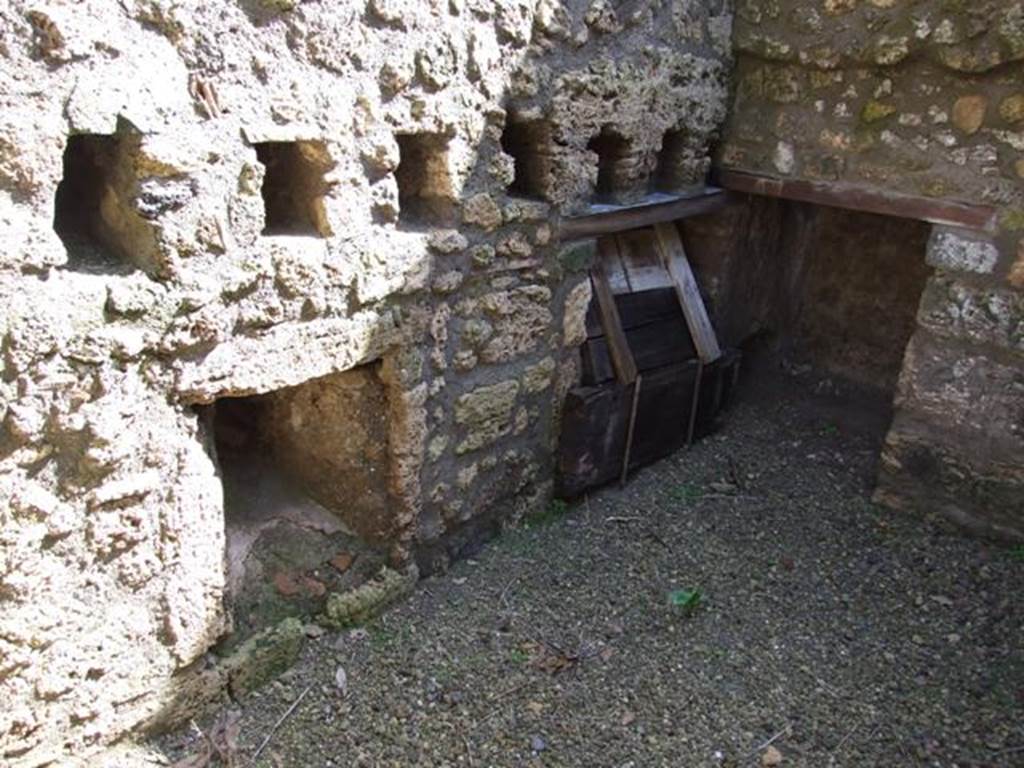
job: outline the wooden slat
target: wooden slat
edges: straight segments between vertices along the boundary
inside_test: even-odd
[[[594,487],[621,479],[622,458],[632,411],[634,391],[615,382],[608,382],[599,387],[580,387],[570,390],[565,401],[559,450],[559,495],[575,497]],[[698,361],[692,359],[680,364],[643,374],[643,385],[639,392],[629,464],[630,472],[686,445],[686,426],[691,417]],[[739,353],[728,349],[719,360],[703,369],[702,385],[698,394],[693,438],[698,439],[714,430],[718,421],[717,403],[727,405],[731,397],[739,364]],[[718,378],[724,383],[724,396],[716,398],[714,392]]]
[[[616,237],[622,262],[631,289],[634,293],[666,287],[672,287],[672,282],[660,258],[653,230],[649,229],[636,230],[618,235]]]
[[[721,350],[709,318],[694,275],[686,256],[681,239],[674,223],[656,224],[655,231],[665,265],[674,282],[686,321],[699,356],[704,363],[712,362],[721,356]]]
[[[624,333],[612,290],[608,283],[605,267],[606,258],[611,259],[617,258],[614,241],[604,240],[599,243],[598,257],[592,271],[592,281],[596,300],[618,380],[623,384],[631,384],[637,377],[637,368]]]
[[[901,193],[860,185],[838,182],[822,182],[797,179],[781,179],[763,175],[723,169],[716,173],[716,183],[732,191],[755,195],[773,197],[938,224],[956,226],[985,231],[995,231],[997,219],[996,209],[990,206],[975,205]]]
[[[664,195],[658,197],[656,202],[646,201],[634,206],[601,206],[601,210],[562,220],[558,232],[558,239],[564,242],[631,230],[661,222],[678,220],[683,218],[710,213],[723,207],[727,201],[727,196],[720,188],[706,187],[690,194],[670,196]]]
[[[687,326],[678,306],[678,302],[673,295],[678,316],[626,330],[625,335],[639,374],[668,365],[677,364],[696,357]],[[584,383],[589,385],[602,383],[616,377],[605,337],[587,339],[582,348]]]
[[[617,241],[612,237],[598,239],[598,250],[603,262],[606,278],[613,294],[618,295],[632,293],[633,289]]]

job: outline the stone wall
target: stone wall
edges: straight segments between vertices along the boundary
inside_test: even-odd
[[[0,416],[0,762],[17,766],[72,763],[145,726],[173,720],[223,683],[223,670],[205,668],[203,654],[226,633],[223,494],[210,426],[195,407],[227,398],[270,394],[374,362],[387,393],[387,439],[381,448],[394,510],[391,562],[436,570],[469,544],[479,520],[492,528],[547,500],[559,397],[575,380],[579,330],[589,294],[585,276],[554,240],[558,218],[586,205],[599,185],[613,197],[630,198],[651,185],[698,184],[709,166],[709,144],[726,114],[732,16],[725,0],[609,3],[605,0],[371,0],[349,3],[248,0],[201,3],[11,1],[0,10]]]
[[[723,167],[780,177],[855,184],[936,199],[990,205],[997,209],[998,225],[986,233],[936,228],[926,258],[935,271],[925,289],[899,385],[896,417],[884,451],[878,498],[888,504],[939,514],[982,533],[1024,539],[1024,345],[1024,3],[878,0],[739,0],[735,34],[737,57],[735,102],[718,158]]]

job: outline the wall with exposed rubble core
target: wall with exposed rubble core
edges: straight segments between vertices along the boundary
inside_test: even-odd
[[[884,447],[877,499],[887,504],[941,515],[982,533],[1024,538],[1024,4],[1018,0],[991,2],[876,0],[739,0],[736,7],[736,96],[718,159],[722,167],[782,178],[852,184],[935,199],[994,206],[996,223],[987,232],[935,227],[921,256],[934,271],[925,285],[898,385],[895,420]]]
[[[224,486],[218,452],[252,449],[299,479],[327,509],[357,495],[367,514],[338,517],[373,541],[385,541],[389,574],[436,570],[486,531],[548,499],[559,401],[576,376],[589,284],[578,260],[561,258],[554,234],[558,219],[597,197],[633,199],[654,184],[678,188],[701,183],[709,166],[709,147],[726,113],[732,16],[727,0],[353,0],[221,0],[217,2],[10,0],[0,10],[0,421],[0,761],[9,766],[70,765],[129,733],[178,718],[225,684],[243,691],[250,678],[209,662],[206,651],[229,632]]]

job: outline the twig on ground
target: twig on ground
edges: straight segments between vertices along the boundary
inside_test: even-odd
[[[605,518],[605,523],[624,523],[635,522],[643,520],[643,517],[639,516],[613,516]]]
[[[1003,756],[1017,753],[1024,752],[1024,745],[1020,745],[1012,747],[1003,749],[998,751],[994,753],[994,756],[999,757]]]
[[[296,709],[311,689],[312,685],[308,685],[296,699],[275,723],[263,741],[254,753],[250,761],[250,766],[254,766],[259,757],[269,744],[280,727]]]
[[[507,594],[510,590],[518,581],[520,577],[519,576],[515,576],[508,582],[501,592],[499,600],[503,604],[511,611],[511,607],[507,601]]]
[[[753,756],[758,754],[770,746],[781,737],[789,732],[791,728],[791,726],[788,722],[783,728],[764,742],[752,750],[749,754]]]
[[[529,679],[491,698],[496,703],[491,710],[476,724],[477,726],[485,724],[501,710],[498,702],[520,691],[533,685],[538,680],[534,679]]]
[[[858,722],[854,726],[830,751],[831,754],[835,754],[861,727],[863,723]]]
[[[671,551],[671,547],[657,534],[651,530],[647,530],[646,535],[667,550]]]

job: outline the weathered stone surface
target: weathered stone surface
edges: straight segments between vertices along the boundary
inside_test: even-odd
[[[481,350],[480,358],[486,363],[497,363],[508,362],[525,353],[533,350],[550,330],[553,318],[550,308],[551,291],[543,286],[526,286],[497,292],[484,296],[479,303],[480,308],[487,316],[495,332]]]
[[[583,344],[587,337],[586,324],[586,314],[589,307],[592,295],[592,288],[589,278],[579,283],[570,290],[566,297],[563,315],[563,333],[562,342],[564,347],[575,347]]]
[[[923,332],[918,332],[908,348],[898,394],[899,410],[911,415],[921,423],[934,425],[936,429],[960,434],[973,444],[987,444],[986,452],[992,460],[1019,464],[1024,472],[1024,369],[989,357]],[[1024,530],[1024,517],[1020,523]]]
[[[990,241],[973,233],[936,228],[933,233],[928,246],[927,263],[934,267],[946,270],[991,274],[999,258],[999,249]]]
[[[328,596],[324,614],[320,619],[321,623],[330,628],[337,629],[345,628],[364,623],[381,612],[389,605],[411,591],[420,577],[415,564],[410,564],[402,571],[386,568],[382,569],[376,578],[356,589],[345,593],[334,593]]]
[[[952,121],[957,128],[967,135],[972,135],[978,132],[984,122],[988,103],[987,97],[980,95],[963,96],[954,103],[952,114]]]
[[[1024,6],[1017,2],[965,6],[936,2],[910,4],[887,0],[832,0],[814,6],[794,0],[738,4],[735,34],[738,89],[719,157],[723,165],[771,176],[786,175],[993,207],[999,222],[991,231],[970,233],[941,227],[933,231],[926,262],[936,270],[921,298],[917,335],[903,363],[901,394],[881,476],[880,498],[894,505],[930,509],[991,535],[1020,529],[1012,501],[1020,486],[1017,433],[1020,416],[1013,404],[1015,382],[1022,369],[1024,258],[1017,251],[1022,223],[1024,165],[1019,159],[1021,89],[1005,73],[1024,57]],[[835,307],[841,307],[853,293],[846,287],[835,293]],[[877,312],[879,325],[892,313]],[[749,226],[761,233],[756,215]]]
[[[492,385],[480,387],[460,397],[455,406],[455,422],[465,429],[465,436],[460,442],[456,450],[460,454],[478,450],[494,442],[511,431],[513,414],[520,388],[519,381],[511,380]]]
[[[279,675],[294,664],[302,648],[305,638],[302,621],[294,618],[284,620],[277,626],[251,638],[237,648],[222,664],[232,696],[239,697],[256,689]]]
[[[554,373],[556,368],[556,364],[553,358],[549,357],[536,364],[528,367],[525,372],[522,381],[523,391],[528,394],[533,394],[544,391],[551,385]]]
[[[949,277],[937,276],[930,280],[923,296],[919,319],[922,326],[940,335],[959,338],[978,344],[987,344],[1024,354],[1024,293],[994,286],[984,288],[967,284]]]

